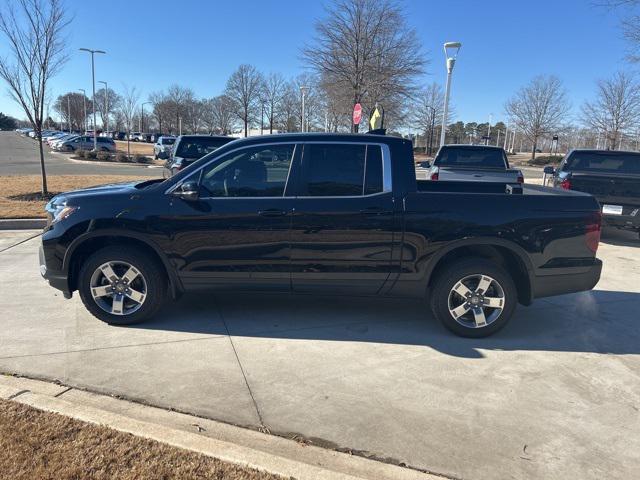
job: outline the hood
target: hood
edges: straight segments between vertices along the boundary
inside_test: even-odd
[[[127,182],[110,184],[86,188],[63,193],[60,194],[54,197],[50,202],[51,206],[67,204],[69,202],[73,203],[77,200],[89,199],[109,195],[129,195],[140,190],[135,187],[142,182]]]

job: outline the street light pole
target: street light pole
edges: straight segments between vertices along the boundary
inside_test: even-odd
[[[104,96],[105,110],[104,125],[105,133],[109,131],[109,109],[108,96],[108,85],[106,81],[99,81],[98,83],[104,84]]]
[[[488,137],[485,144],[488,145],[489,145],[491,133],[491,126],[492,118],[492,114],[489,114],[489,119],[487,137]]]
[[[440,146],[444,145],[446,133],[446,125],[448,114],[448,108],[450,93],[452,74],[457,55],[462,45],[460,42],[446,42],[444,45],[444,50],[446,59],[447,77],[444,104],[441,135]],[[453,55],[449,55],[448,49],[451,49]]]
[[[305,98],[308,91],[308,87],[304,86],[300,86],[300,90],[302,95],[301,114],[301,132],[305,132],[305,124],[304,126],[305,118]]]
[[[144,128],[144,105],[152,103],[150,102],[143,102],[141,105],[141,113],[139,129],[139,130],[142,135]]]
[[[68,125],[69,133],[71,133],[71,118],[70,101],[70,97],[71,93],[67,94],[68,120]]]
[[[85,131],[86,134],[87,126],[87,119],[86,100],[86,93],[85,89],[79,89],[80,93],[81,91],[83,95],[83,105],[84,113],[83,120]]]
[[[95,103],[95,68],[94,57],[95,53],[106,54],[106,52],[101,50],[96,50],[84,48],[80,48],[79,50],[89,52],[91,55],[92,79],[92,89],[93,97],[92,95],[93,125],[93,130],[94,150],[97,150],[96,120]]]

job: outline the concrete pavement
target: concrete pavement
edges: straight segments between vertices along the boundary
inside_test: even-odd
[[[627,479],[640,476],[640,333],[637,313],[640,308],[640,244],[634,237],[615,232],[600,246],[599,257],[604,260],[603,278],[595,291],[536,301],[532,307],[519,307],[509,326],[488,339],[462,339],[449,334],[431,317],[423,303],[388,299],[224,294],[186,295],[177,303],[169,306],[152,322],[128,328],[108,327],[87,314],[77,296],[68,301],[40,279],[37,266],[37,238],[25,241],[31,232],[0,232],[0,264],[0,296],[1,302],[0,371],[62,381],[68,384],[291,437],[301,436],[318,445],[345,449],[434,472],[464,479],[535,478]]]
[[[21,136],[14,131],[0,131],[0,175],[35,175],[40,174],[40,162],[37,142],[30,138]],[[48,175],[94,175],[98,174],[111,175],[138,175],[142,177],[162,177],[162,170],[157,168],[149,168],[145,166],[117,165],[101,165],[86,163],[73,162],[68,159],[68,155],[52,153],[45,146],[45,168]]]

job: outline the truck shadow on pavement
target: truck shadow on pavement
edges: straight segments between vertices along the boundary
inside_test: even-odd
[[[610,227],[604,227],[601,236],[601,242],[605,244],[629,247],[640,247],[640,239],[637,232],[626,230],[622,230]]]
[[[451,356],[483,359],[482,350],[580,352],[611,354],[640,354],[640,293],[596,290],[535,301],[530,307],[519,306],[508,325],[501,331],[488,338],[476,339],[460,338],[449,332],[432,316],[425,302],[414,300],[294,295],[209,293],[185,295],[180,301],[164,309],[155,319],[129,328],[185,332],[240,337],[339,342],[360,342],[428,347]]]

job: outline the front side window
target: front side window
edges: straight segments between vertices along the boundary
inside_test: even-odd
[[[210,165],[204,168],[201,177],[201,196],[206,197],[283,197],[289,172],[295,149],[295,144],[282,144],[247,148],[233,152],[215,161]]]
[[[305,148],[303,166],[303,179],[300,193],[304,196],[358,196],[374,194],[383,191],[383,173],[382,154],[380,146],[376,145],[346,144],[306,144]]]

